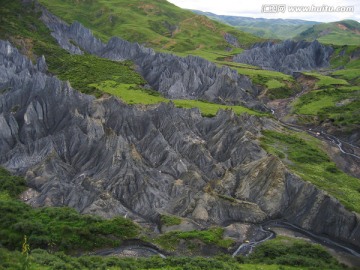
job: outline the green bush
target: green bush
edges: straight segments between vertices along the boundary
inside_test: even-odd
[[[1,167],[0,168],[0,193],[2,192],[6,193],[12,197],[16,197],[22,192],[26,189],[25,180],[21,177],[11,175],[8,171]]]
[[[174,231],[163,234],[158,237],[155,241],[157,243],[165,249],[170,250],[175,250],[181,239],[182,240],[186,240],[191,250],[191,241],[196,239],[202,242],[207,245],[213,245],[226,248],[230,247],[234,242],[233,240],[229,239],[223,239],[223,235],[224,229],[219,227],[213,227],[206,230],[202,230],[200,231],[196,230],[192,231]]]
[[[264,134],[265,135],[264,142],[266,143],[270,143],[273,141],[278,141],[289,146],[289,150],[288,152],[290,159],[300,163],[312,163],[316,164],[330,161],[329,157],[323,152],[309,144],[302,139],[282,133],[270,131],[265,131]],[[277,150],[277,151],[281,156],[282,159],[284,154]]]
[[[71,208],[65,207],[46,207],[34,209],[24,203],[12,198],[4,199],[0,199],[0,245],[13,250],[19,249],[21,241],[26,234],[32,248],[41,248],[53,251],[59,250],[69,252],[77,250],[90,250],[96,248],[110,246],[117,246],[124,239],[132,238],[137,236],[140,228],[130,220],[121,217],[105,220],[95,216],[81,215]],[[0,169],[0,178],[1,192],[6,192],[15,196],[25,188],[24,181],[21,177],[10,176],[12,175],[4,169]]]
[[[165,215],[161,215],[161,221],[162,225],[168,226],[179,225],[181,224],[181,218],[175,216]]]
[[[267,241],[255,248],[254,252],[249,255],[245,260],[246,263],[260,263],[302,267],[309,267],[317,269],[344,269],[344,267],[337,262],[324,248],[319,245],[310,243],[303,240],[297,240],[290,238],[281,236],[271,240]]]

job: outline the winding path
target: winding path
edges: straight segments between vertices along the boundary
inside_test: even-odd
[[[284,126],[291,129],[298,131],[304,131],[313,136],[313,137],[320,138],[320,137],[329,142],[336,145],[339,149],[341,153],[360,159],[360,155],[354,154],[357,151],[355,150],[360,151],[360,147],[354,145],[350,143],[343,141],[340,139],[321,130],[315,129],[308,129],[302,126],[293,124],[286,123],[282,121],[278,121]],[[344,145],[345,146],[351,150],[353,152],[350,152],[344,149]]]
[[[353,256],[360,258],[360,251],[347,245],[336,242],[326,237],[318,235],[288,222],[280,220],[273,220],[264,223],[260,225],[260,230],[268,235],[262,239],[258,241],[252,241],[248,243],[242,243],[236,250],[232,255],[233,258],[239,254],[247,255],[251,253],[254,247],[276,236],[276,234],[268,226],[284,228],[292,231],[300,233],[307,237],[313,241],[320,244],[352,255]]]
[[[299,232],[313,240],[318,243],[338,250],[346,252],[352,255],[360,258],[360,253],[354,249],[329,239],[329,238],[315,234],[311,232],[300,227],[285,221],[275,221],[274,224],[270,223],[270,225],[276,227],[280,227],[292,230],[292,231]]]
[[[264,228],[264,224],[261,224],[260,226],[260,230],[266,234],[268,235],[262,239],[258,241],[251,241],[247,243],[242,243],[232,255],[232,257],[234,257],[238,255],[241,252],[246,255],[250,254],[255,246],[270,239],[275,237],[276,235],[274,232],[268,229]]]
[[[154,246],[148,243],[142,241],[140,240],[135,239],[131,240],[128,240],[128,243],[123,246],[98,251],[93,254],[94,255],[102,256],[117,255],[121,255],[121,254],[126,256],[126,253],[131,254],[130,256],[133,257],[146,257],[150,255],[157,255],[164,259],[166,258],[166,255],[164,254],[158,249]]]

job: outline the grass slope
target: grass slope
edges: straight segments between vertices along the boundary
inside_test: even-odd
[[[293,109],[292,113],[300,115],[307,116],[302,118],[305,121],[329,121],[336,127],[341,129],[346,132],[350,132],[354,129],[357,129],[360,124],[360,69],[350,67],[353,66],[357,66],[353,64],[360,60],[356,60],[346,64],[344,69],[335,71],[330,76],[326,76],[315,73],[304,72],[304,74],[317,80],[313,90],[296,99],[293,103]],[[350,68],[346,68],[349,64]],[[315,116],[318,120],[315,120]]]
[[[23,238],[26,234],[33,248],[41,248],[56,251],[60,251],[71,252],[83,250],[92,250],[96,248],[110,246],[117,246],[125,239],[137,236],[140,228],[130,220],[121,217],[117,217],[109,220],[105,220],[95,216],[80,215],[73,209],[65,207],[47,207],[34,209],[22,202],[16,199],[20,193],[26,189],[24,178],[13,176],[4,169],[0,167],[0,246],[13,250],[18,249]]]
[[[130,1],[122,0],[85,0],[81,1],[73,0],[41,0],[40,2],[46,6],[52,12],[70,23],[76,20],[82,23],[87,27],[93,30],[95,34],[105,41],[113,36],[118,36],[130,41],[137,42],[158,49],[178,52],[193,51],[207,49],[224,51],[227,47],[231,47],[224,39],[224,34],[229,33],[238,38],[239,42],[242,46],[247,46],[254,42],[261,40],[250,34],[242,32],[231,27],[209,19],[207,17],[194,14],[190,11],[182,9],[164,0],[134,0]]]
[[[203,116],[211,117],[216,115],[219,109],[226,110],[233,110],[235,114],[240,114],[245,113],[262,116],[268,115],[266,114],[257,112],[242,106],[238,106],[224,105],[198,100],[172,100],[165,98],[158,92],[144,89],[135,84],[119,84],[112,80],[108,80],[97,84],[90,84],[89,86],[99,90],[99,91],[108,93],[118,97],[125,102],[129,104],[156,104],[162,102],[173,102],[176,107],[189,109],[194,108],[198,108]]]
[[[186,240],[187,242],[187,247],[190,251],[197,248],[197,243],[199,240],[206,244],[213,244],[220,247],[228,248],[234,244],[234,241],[231,239],[223,239],[224,229],[219,227],[213,227],[207,230],[197,231],[174,231],[166,233],[158,237],[155,241],[156,243],[166,250],[175,251],[178,246],[180,242]]]
[[[327,76],[312,72],[304,72],[305,75],[312,80],[315,79],[316,83],[311,91],[294,100],[292,104],[293,108],[292,113],[297,115],[300,122],[308,124],[318,125],[324,122],[341,131],[350,134],[360,126],[360,60],[358,56],[360,50],[360,46],[348,45],[340,46],[336,45],[330,60],[331,66]]]
[[[281,265],[288,265],[311,269],[330,269],[334,270],[341,269],[346,269],[346,267],[338,263],[324,248],[319,245],[310,243],[303,240],[281,236],[277,236],[276,238],[265,242],[258,246],[255,250],[245,261],[258,262],[265,263],[270,265],[274,264]]]
[[[181,9],[164,0],[153,0],[149,1],[135,0],[130,3],[124,0],[113,1],[109,0],[86,0],[82,1],[70,0],[63,1],[57,0],[42,0],[41,2],[52,12],[70,23],[76,20],[93,30],[96,35],[105,40],[113,36],[119,36],[129,41],[138,42],[162,52],[171,52],[180,56],[193,55],[199,56],[221,65],[227,65],[236,69],[241,74],[250,76],[254,82],[268,89],[274,89],[268,93],[270,98],[287,97],[295,93],[293,82],[291,78],[279,73],[248,68],[239,68],[233,63],[226,61],[236,54],[241,53],[242,49],[231,46],[224,40],[224,33],[230,33],[237,38],[241,47],[246,47],[255,42],[259,42],[262,40],[250,34],[239,31],[230,26],[211,20],[204,16],[195,14],[190,11]],[[279,87],[269,87],[268,80],[277,80]],[[227,48],[233,48],[229,52]]]
[[[317,24],[301,33],[294,38],[297,40],[301,40],[303,39],[312,41],[316,39],[320,42],[325,44],[344,45],[360,45],[360,23],[356,21],[350,20],[344,20],[342,21],[327,23]]]
[[[284,161],[292,171],[299,175],[303,179],[312,183],[322,190],[324,190],[339,200],[347,209],[360,213],[360,183],[359,179],[352,177],[337,169],[335,163],[331,162],[328,156],[319,147],[319,141],[305,134],[297,134],[292,132],[286,133],[282,133],[271,131],[263,131],[262,146],[270,153],[276,155]]]

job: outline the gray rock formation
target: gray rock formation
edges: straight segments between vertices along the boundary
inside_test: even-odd
[[[332,47],[323,45],[316,41],[310,42],[302,41],[298,42],[290,40],[279,43],[267,42],[255,44],[251,49],[247,50],[233,58],[233,61],[252,65],[259,66],[265,69],[279,71],[284,73],[291,74],[296,71],[301,71],[312,70],[329,66],[329,58],[333,51]]]
[[[224,39],[231,45],[235,47],[240,47],[238,40],[236,37],[228,33],[225,33],[224,35]]]
[[[278,126],[274,120],[245,115],[237,116],[230,111],[222,111],[212,118],[203,118],[197,109],[188,110],[175,108],[171,103],[145,107],[128,106],[115,98],[98,99],[78,93],[67,83],[45,74],[43,58],[35,65],[7,42],[0,40],[0,164],[14,172],[25,176],[31,189],[26,195],[28,203],[34,206],[51,205],[55,206],[68,205],[83,213],[97,214],[106,217],[125,214],[133,219],[157,222],[160,213],[168,213],[184,217],[204,225],[243,222],[257,223],[269,219],[284,218],[295,224],[319,233],[323,233],[360,247],[360,216],[348,211],[336,200],[288,171],[279,159],[266,153],[259,145],[258,139],[262,129]]]
[[[87,52],[106,58],[119,61],[126,60],[131,60],[135,62],[139,71],[152,88],[160,92],[166,97],[173,99],[202,99],[217,103],[233,105],[238,104],[251,108],[263,111],[269,111],[256,97],[259,93],[259,89],[252,85],[251,81],[248,77],[241,75],[227,67],[218,67],[214,64],[208,61],[198,57],[190,56],[184,58],[164,53],[157,53],[136,43],[131,43],[117,37],[111,38],[107,44],[102,43],[99,39],[95,38],[91,32],[79,23],[75,22],[70,26],[53,15],[43,8],[42,20],[49,28],[61,47],[72,53],[76,54],[83,53],[81,49]]]

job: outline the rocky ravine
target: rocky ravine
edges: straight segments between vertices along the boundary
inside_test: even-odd
[[[106,217],[126,214],[133,219],[157,222],[160,212],[186,217],[204,225],[243,222],[257,223],[268,219],[285,218],[294,224],[318,233],[323,233],[360,247],[360,215],[348,211],[336,200],[288,171],[279,159],[266,153],[259,145],[258,139],[262,129],[277,128],[276,121],[247,115],[237,116],[229,111],[219,112],[215,118],[203,118],[197,109],[187,110],[176,108],[169,103],[145,107],[128,106],[115,98],[97,99],[74,91],[69,84],[47,74],[45,59],[41,57],[35,65],[7,42],[0,40],[0,164],[16,173],[25,175],[30,188],[26,193],[28,203],[34,206],[51,205],[65,205],[73,207],[83,213],[97,214]]]
[[[235,104],[241,104],[247,107],[263,111],[269,111],[257,98],[260,90],[256,88],[248,77],[241,75],[227,67],[218,67],[214,64],[206,60],[199,57],[189,56],[184,58],[164,53],[157,53],[150,48],[146,48],[136,43],[131,43],[117,37],[111,38],[107,44],[102,43],[99,39],[95,38],[90,30],[86,28],[79,23],[75,22],[69,26],[64,22],[42,7],[42,20],[49,28],[61,47],[74,54],[82,54],[84,51],[96,55],[113,60],[131,60],[135,62],[140,73],[154,90],[158,91],[168,98],[177,99],[202,99],[217,103],[234,105]]]
[[[247,50],[233,58],[233,61],[262,67],[264,69],[274,70],[289,74],[299,71],[304,71],[317,69],[329,66],[329,59],[333,51],[332,47],[323,45],[316,41],[311,42],[301,41],[297,42],[291,40],[287,40],[280,43],[267,42],[255,44],[251,49]]]

